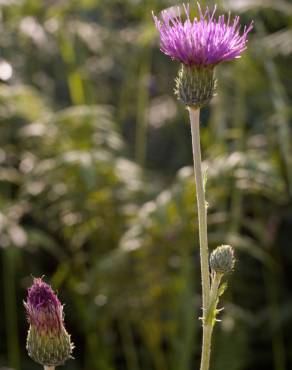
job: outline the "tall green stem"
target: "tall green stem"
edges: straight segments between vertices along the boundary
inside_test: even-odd
[[[211,324],[204,324],[203,327],[203,337],[202,348],[201,359],[200,370],[208,370],[209,368],[210,361],[211,345],[211,341],[213,329],[213,325]]]
[[[212,283],[211,287],[208,311],[203,322],[203,339],[202,348],[201,361],[200,370],[209,370],[210,359],[211,347],[211,342],[214,324],[216,316],[216,309],[218,301],[218,291],[222,275],[215,273],[212,278]]]
[[[213,327],[212,323],[206,323],[205,320],[209,304],[210,290],[209,265],[208,240],[207,237],[207,210],[205,198],[205,192],[201,164],[200,132],[200,125],[199,121],[200,115],[200,110],[189,107],[189,111],[192,137],[192,143],[196,189],[198,213],[199,227],[200,255],[201,271],[203,311],[203,340],[202,347],[201,370],[208,370],[209,367],[211,339]]]
[[[192,143],[193,156],[196,187],[197,202],[198,212],[199,230],[200,252],[201,274],[202,285],[203,307],[203,317],[207,311],[208,305],[210,288],[209,269],[208,243],[207,234],[207,212],[206,207],[205,194],[202,171],[201,164],[200,134],[199,120],[200,116],[200,110],[189,107],[190,121],[191,125]]]

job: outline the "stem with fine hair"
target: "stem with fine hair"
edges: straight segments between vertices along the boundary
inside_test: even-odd
[[[55,367],[53,366],[44,366],[44,370],[55,370]]]
[[[210,288],[209,269],[208,243],[207,234],[207,213],[206,206],[204,185],[201,164],[200,134],[200,128],[199,124],[200,110],[189,107],[190,121],[191,125],[192,143],[193,156],[196,187],[197,203],[198,211],[199,231],[200,251],[201,273],[202,286],[203,306],[203,317],[207,311],[208,305]]]
[[[218,291],[220,284],[222,276],[221,274],[217,274],[215,273],[212,278],[212,283],[210,292],[209,307],[203,322],[203,339],[202,348],[201,361],[200,370],[209,370],[210,359],[211,347],[211,342],[214,324],[216,317],[216,308],[218,301]]]
[[[207,210],[205,196],[204,182],[202,173],[201,162],[200,133],[200,124],[199,120],[200,116],[200,110],[195,108],[189,107],[189,111],[191,127],[194,168],[196,188],[199,228],[200,255],[202,290],[202,307],[203,313],[202,317],[203,327],[203,341],[202,345],[201,370],[207,370],[209,367],[211,340],[213,325],[205,321],[209,305],[210,291],[209,264],[208,242],[207,233]]]

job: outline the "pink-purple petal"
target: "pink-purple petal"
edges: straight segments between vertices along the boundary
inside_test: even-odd
[[[41,278],[35,278],[32,286],[28,290],[27,300],[24,303],[27,312],[28,318],[29,323],[40,331],[46,332],[50,330],[60,331],[63,324],[63,308],[57,296],[49,285],[44,282]]]
[[[237,15],[231,23],[230,12],[226,23],[223,15],[219,16],[217,20],[215,19],[216,5],[211,13],[208,8],[203,12],[198,2],[199,18],[194,18],[193,22],[190,17],[190,9],[189,4],[183,6],[186,17],[185,21],[182,20],[179,6],[174,13],[173,9],[163,10],[161,20],[153,14],[155,25],[160,34],[160,47],[162,52],[173,59],[178,60],[187,65],[197,65],[202,66],[215,65],[221,62],[231,60],[240,57],[241,53],[246,49],[247,41],[247,36],[253,27],[252,22],[248,27],[245,26],[242,34],[240,34],[240,19]]]

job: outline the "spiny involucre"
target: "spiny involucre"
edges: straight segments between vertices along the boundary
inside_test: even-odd
[[[162,52],[173,59],[181,62],[182,64],[176,83],[176,93],[180,99],[187,105],[197,108],[207,105],[215,93],[215,88],[214,67],[221,62],[228,61],[239,57],[247,46],[247,36],[254,26],[251,22],[249,26],[245,26],[242,33],[240,33],[240,19],[237,15],[232,21],[229,13],[227,20],[224,14],[215,19],[216,5],[211,12],[207,7],[204,13],[198,3],[199,18],[191,19],[189,4],[183,6],[186,19],[182,20],[181,9],[179,6],[170,8],[161,12],[161,19],[153,14],[154,21],[157,29],[160,35],[160,48]]]
[[[66,360],[70,358],[74,347],[71,341],[70,336],[67,332],[64,326],[64,321],[63,308],[57,296],[49,285],[44,282],[41,278],[34,278],[33,284],[28,290],[27,299],[24,303],[30,325],[28,333],[26,346],[30,357],[38,363],[44,366],[55,366],[63,364]]]

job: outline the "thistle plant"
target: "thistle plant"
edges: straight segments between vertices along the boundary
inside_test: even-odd
[[[26,347],[29,355],[34,361],[44,366],[45,370],[53,370],[56,366],[61,365],[68,359],[71,358],[71,354],[74,346],[71,341],[70,336],[67,332],[64,326],[64,321],[63,308],[57,296],[49,285],[44,282],[41,278],[35,278],[32,285],[28,290],[27,299],[24,303],[28,318],[29,328]]]
[[[241,54],[247,47],[247,36],[253,27],[252,23],[244,28],[241,34],[239,20],[237,15],[232,21],[229,13],[227,20],[224,15],[215,18],[216,7],[211,11],[207,8],[204,13],[198,3],[199,18],[191,19],[189,5],[182,5],[186,19],[182,19],[181,10],[179,6],[162,11],[161,17],[153,16],[156,27],[160,35],[160,45],[161,51],[172,59],[181,63],[175,83],[175,93],[179,100],[185,104],[189,112],[191,129],[194,167],[198,213],[200,252],[201,275],[202,285],[202,319],[203,333],[201,363],[200,370],[209,370],[212,332],[216,320],[216,316],[219,311],[217,308],[220,296],[224,292],[226,284],[222,282],[222,278],[234,269],[234,253],[232,247],[224,245],[216,248],[212,253],[209,262],[209,256],[207,232],[207,204],[205,198],[205,182],[206,176],[202,173],[199,123],[200,115],[200,109],[208,105],[215,94],[216,90],[215,66],[222,62],[239,58]]]

